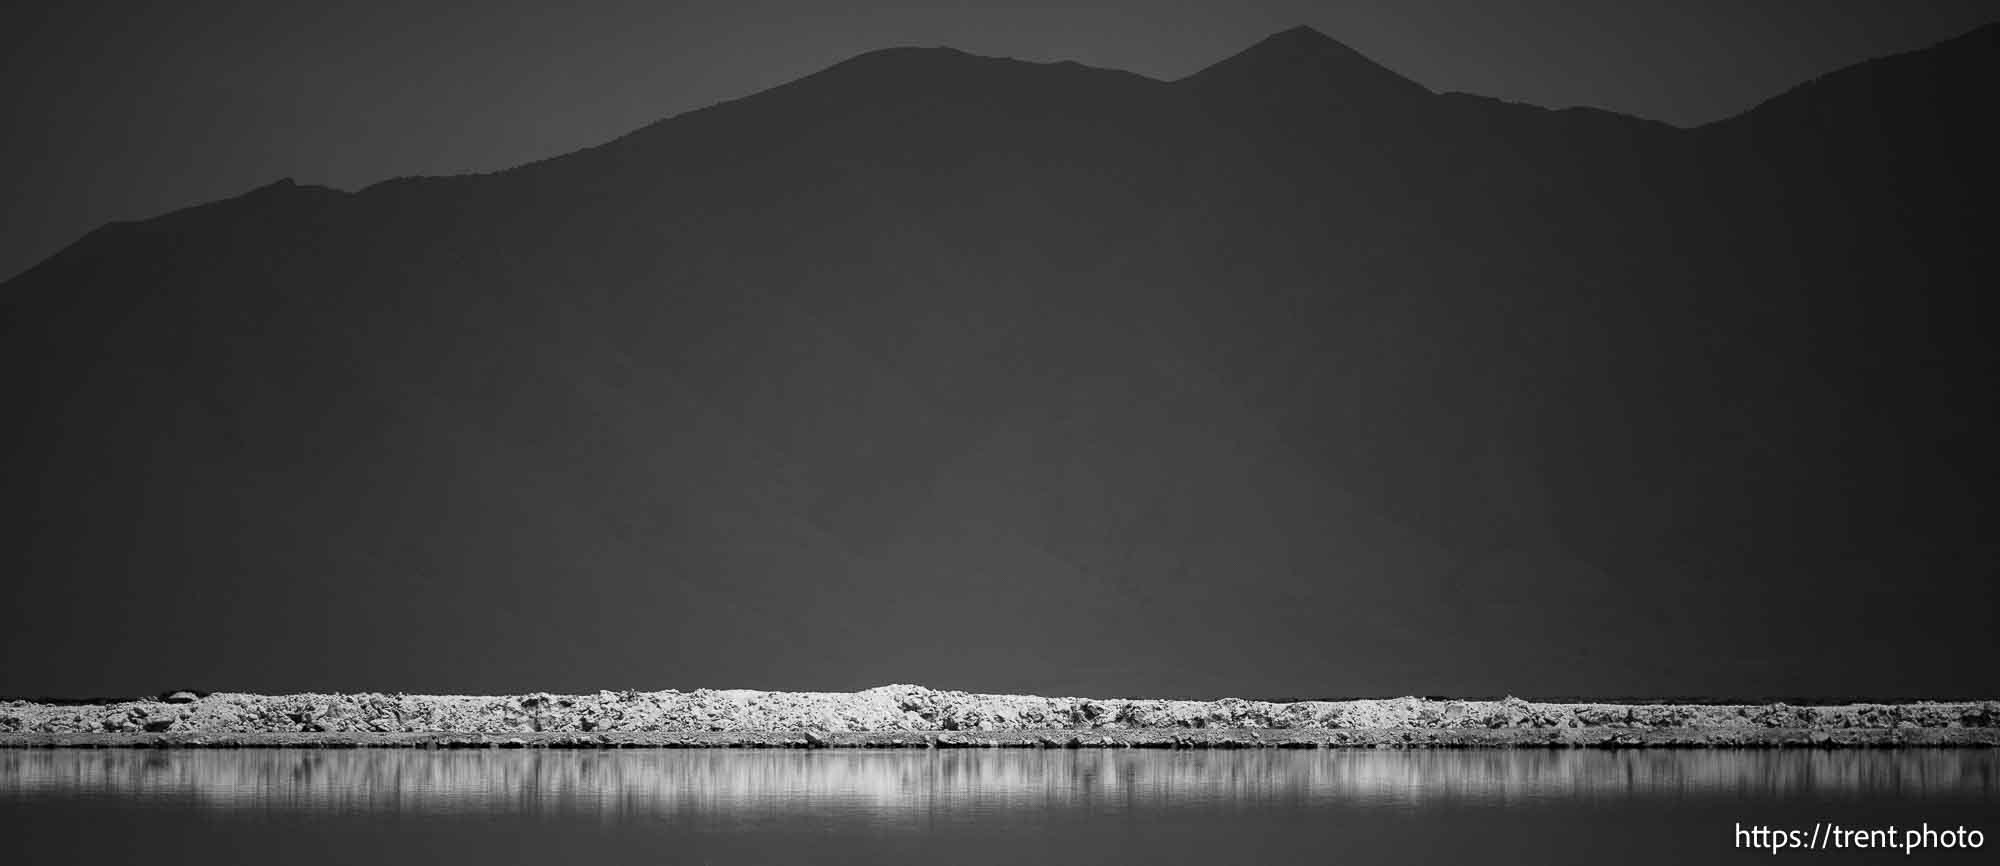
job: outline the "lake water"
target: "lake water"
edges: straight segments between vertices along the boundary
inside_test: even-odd
[[[2000,833],[2000,750],[1342,751],[962,750],[828,751],[682,750],[556,751],[360,750],[0,750],[0,850],[11,863],[608,863],[1284,863],[1489,861],[1643,863],[1770,861],[1770,851],[1736,847],[1735,828],[1768,825],[1810,832],[1815,822],[1853,828],[1959,827]],[[1998,839],[1977,850],[1783,851],[1779,860],[1992,863]]]

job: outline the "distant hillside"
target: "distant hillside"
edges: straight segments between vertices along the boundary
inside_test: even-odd
[[[884,681],[954,681],[992,690],[1178,694],[1626,693],[1641,670],[1669,694],[1990,694],[1995,662],[1992,287],[1994,27],[1933,48],[1836,72],[1725,122],[1688,131],[1599,111],[1555,111],[1424,90],[1317,32],[1289,30],[1182,81],[917,48],[874,52],[770,91],[659,122],[600,147],[490,175],[388,181],[353,194],[280,182],[237,198],[97,231],[0,288],[15,416],[5,460],[16,593],[5,617],[8,694],[101,690],[37,678],[37,653],[111,665],[136,688],[193,679],[269,690],[360,683],[502,692],[510,682],[849,686]],[[57,626],[99,610],[140,626],[86,635]]]

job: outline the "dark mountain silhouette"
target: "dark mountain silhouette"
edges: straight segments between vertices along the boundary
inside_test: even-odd
[[[489,175],[393,180],[353,193],[282,182],[221,202],[98,230],[2,287],[17,417],[6,463],[17,574],[2,692],[130,691],[192,678],[244,688],[583,689],[617,685],[856,687],[897,680],[1046,693],[1990,694],[1994,664],[1990,306],[1994,135],[1982,115],[1999,54],[1991,26],[1940,46],[1830,74],[1723,123],[1687,130],[1595,110],[1552,110],[1424,89],[1312,30],[1288,30],[1183,81],[918,48],[872,52],[766,93],[668,119],[599,147]]]
[[[1243,100],[1298,101],[1300,108],[1316,103],[1318,108],[1385,106],[1433,95],[1426,88],[1383,67],[1350,48],[1309,27],[1300,26],[1278,33],[1183,80],[1184,85],[1219,96]]]

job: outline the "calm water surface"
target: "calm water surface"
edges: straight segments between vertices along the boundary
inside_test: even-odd
[[[2000,750],[1800,751],[1170,751],[1089,750],[785,751],[32,750],[0,751],[0,836],[10,862],[165,863],[713,862],[1040,863],[1433,862],[1519,853],[1543,862],[1669,863],[1772,860],[1773,853],[1735,848],[1735,825],[1960,826],[2000,833]],[[1999,863],[2000,839],[1979,851],[1781,851],[1780,860]]]

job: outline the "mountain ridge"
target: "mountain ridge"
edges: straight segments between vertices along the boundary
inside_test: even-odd
[[[1974,46],[1982,38],[1989,42],[2000,37],[2000,21],[1930,46],[1858,62],[1786,89],[1737,114],[1693,126],[1684,127],[1595,106],[1547,106],[1459,91],[1432,91],[1385,68],[1311,26],[1299,25],[1269,35],[1243,50],[1176,79],[1156,79],[1128,71],[1084,65],[1071,61],[1035,61],[975,54],[948,46],[897,46],[864,52],[786,84],[665,117],[600,143],[566,153],[488,171],[440,175],[420,175],[386,178],[349,191],[314,183],[302,186],[359,195],[380,186],[411,182],[482,177],[505,174],[603,149],[668,123],[710,112],[808,82],[856,64],[873,65],[917,58],[942,58],[950,61],[1058,69],[1074,68],[1161,84],[1190,84],[1237,61],[1257,59],[1263,49],[1280,58],[1329,55],[1355,61],[1374,78],[1386,76],[1403,83],[1392,88],[1409,93],[1491,102],[1511,108],[1533,109],[1554,114],[1608,115],[1618,121],[1675,130],[1701,130],[1728,125],[1786,97],[1837,82],[1843,75],[1952,46]],[[228,198],[188,206],[228,201],[291,180],[287,177]],[[114,221],[106,225],[147,221],[150,217]]]
[[[1350,110],[1298,111],[1141,76],[946,54],[899,54],[667,120],[597,148],[492,174],[389,181],[351,193],[277,183],[212,206],[101,230],[6,285],[8,384],[26,407],[6,454],[22,589],[3,630],[9,655],[42,652],[157,682],[191,670],[254,689],[333,679],[505,692],[502,669],[560,686],[575,668],[535,635],[587,634],[595,681],[752,681],[777,666],[808,682],[953,680],[984,689],[1097,693],[1486,693],[1538,671],[1520,693],[1630,693],[1629,671],[1659,669],[1665,693],[1964,692],[1991,665],[1993,606],[1972,605],[1991,570],[1982,384],[1993,370],[1981,290],[1995,275],[1975,230],[1991,197],[1990,136],[1963,112],[1871,138],[1823,137],[1781,122],[1751,140],[1450,96],[1404,99],[1400,84]],[[60,631],[30,612],[97,607],[147,613],[104,639]],[[481,599],[482,666],[426,624]],[[122,692],[22,670],[0,683],[10,693]],[[1867,623],[1889,623],[1920,669],[1842,637]],[[225,624],[216,597],[287,615]],[[1905,171],[1854,171],[1905,151],[1935,156]],[[176,642],[191,623],[215,626],[201,647]],[[1661,657],[1698,637],[1713,653]],[[353,641],[351,621],[395,640]],[[903,75],[909,57],[948,72]]]

